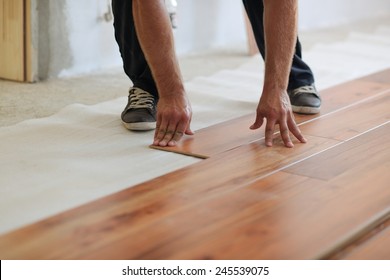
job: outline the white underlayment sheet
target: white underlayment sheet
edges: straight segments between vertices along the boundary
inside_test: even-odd
[[[140,133],[128,132],[120,123],[119,114],[127,101],[125,97],[92,106],[76,104],[67,107],[51,117],[26,121],[14,126],[0,128],[0,233],[6,232],[126,188],[200,161],[191,157],[149,149],[154,132]],[[210,77],[199,77],[185,84],[190,97],[194,113],[192,128],[196,130],[224,121],[254,112],[256,108],[262,84],[263,66],[261,59],[258,55],[251,61],[235,70],[222,71]],[[317,81],[317,86],[320,90],[339,83],[390,67],[390,27],[382,26],[373,34],[353,34],[346,40],[335,44],[319,45],[304,53],[304,57],[314,71]]]

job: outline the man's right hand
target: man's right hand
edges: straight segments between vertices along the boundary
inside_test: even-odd
[[[191,107],[185,92],[178,61],[175,52],[173,34],[164,1],[146,0],[133,0],[133,11],[134,21],[140,44],[150,67],[158,89],[159,97],[157,108],[157,119],[156,130],[153,144],[160,146],[175,146],[184,134],[192,135],[193,133],[190,128],[190,123],[192,115]]]
[[[291,106],[287,92],[284,90],[273,91],[269,90],[267,91],[263,91],[260,101],[257,108],[257,113],[255,123],[249,128],[253,130],[260,128],[263,124],[265,118],[266,122],[265,133],[265,142],[266,146],[271,147],[273,143],[274,132],[276,131],[276,124],[279,124],[280,133],[285,146],[291,148],[294,146],[289,134],[290,131],[301,143],[306,143],[307,141],[299,129],[295,122]]]
[[[192,109],[189,101],[185,94],[180,94],[174,95],[174,94],[170,96],[166,95],[159,100],[157,107],[157,122],[153,145],[158,146],[175,146],[184,134],[193,135],[193,133],[190,127],[190,124],[192,116]]]

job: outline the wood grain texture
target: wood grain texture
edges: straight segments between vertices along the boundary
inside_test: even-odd
[[[351,245],[341,252],[337,253],[339,254],[334,257],[337,259],[360,260],[390,260],[390,220],[382,224],[369,233],[361,239]]]
[[[369,81],[378,83],[382,83],[390,85],[390,68],[388,68],[388,69],[374,73],[365,77],[362,77],[361,80],[365,81]]]
[[[200,158],[207,158],[230,149],[256,141],[264,138],[264,129],[259,129],[255,131],[250,130],[249,127],[253,122],[255,118],[255,114],[251,114],[229,121],[225,122],[197,131],[194,137],[186,137],[175,147],[162,147],[150,146],[153,148],[161,150],[194,156]],[[295,114],[295,119],[298,124],[318,119],[333,113],[350,107],[370,99],[377,94],[381,95],[390,89],[390,85],[358,79],[336,86],[332,87],[321,92],[323,103],[320,114],[316,115],[303,115]]]
[[[300,128],[309,140],[306,144],[297,143],[293,149],[286,149],[278,135],[273,148],[265,147],[263,139],[252,139],[242,138],[239,143],[230,144],[226,142],[224,148],[203,161],[25,227],[7,234],[0,236],[0,259],[305,259],[328,258],[357,242],[390,216],[390,189],[388,185],[390,177],[390,123],[388,114],[389,102],[388,84],[356,80],[360,90],[356,91],[356,86],[348,83],[344,88],[346,95],[333,96],[328,103],[333,109],[328,112],[301,122]],[[372,258],[381,258],[383,254],[376,241],[387,242],[388,238],[379,236],[350,256]],[[235,121],[240,123],[244,117]]]
[[[24,29],[24,0],[0,0],[0,42],[0,78],[1,78],[19,81],[24,81],[25,77],[25,51],[24,47],[25,42]]]
[[[295,175],[291,177],[286,175],[281,176],[278,170],[285,169],[285,173],[293,173],[297,165],[304,164],[306,169],[317,166],[320,161],[323,170],[327,170],[329,166],[339,166],[328,161],[335,158],[336,163],[343,162],[335,155],[345,156],[337,150],[323,160],[321,155],[319,160],[312,155],[332,147],[338,147],[342,144],[335,142],[323,142],[326,138],[314,138],[307,144],[298,146],[294,149],[285,149],[280,145],[270,149],[266,148],[260,143],[253,143],[217,156],[134,188],[63,215],[53,218],[0,239],[0,252],[7,252],[7,246],[13,243],[10,259],[21,255],[28,258],[174,258],[178,257],[189,258],[193,254],[194,258],[211,258],[210,252],[202,256],[194,252],[186,256],[163,255],[158,249],[168,243],[173,253],[178,254],[171,240],[178,240],[194,231],[198,231],[209,225],[215,226],[215,234],[221,234],[221,230],[231,227],[230,221],[220,220],[224,217],[230,217],[251,204],[252,198],[257,203],[259,198],[253,191],[246,191],[244,197],[240,198],[239,194],[244,186],[254,181],[262,186],[273,186],[270,180],[285,177],[279,184],[293,192],[301,192],[300,186],[305,184],[305,196],[308,188],[316,189],[318,185],[323,185],[324,175],[313,179],[309,176]],[[388,143],[388,126],[379,135],[373,134],[372,139]],[[366,147],[374,144],[378,151],[389,149],[370,139],[361,138]],[[353,145],[349,144],[346,150],[356,156],[350,160],[349,165],[359,162],[366,163],[356,159],[359,151],[350,149]],[[272,250],[276,255],[267,255],[267,258],[288,257]],[[357,175],[365,173],[360,171],[353,173],[351,177],[363,182]],[[232,251],[226,258],[242,256],[236,251]],[[214,200],[227,195],[226,202],[222,204]],[[260,197],[271,198],[277,194],[263,193]],[[120,244],[125,244],[128,251],[119,250]],[[371,160],[387,159],[380,156],[373,156]],[[262,200],[259,207],[270,207]],[[310,197],[298,200],[302,202],[311,201]],[[274,207],[280,207],[288,202],[285,201]],[[386,169],[386,164],[376,163]],[[72,243],[64,248],[62,243]],[[182,244],[183,248],[188,248],[188,244]],[[373,150],[365,149],[371,155]],[[340,173],[348,169],[344,166]],[[212,258],[222,258],[219,254]],[[319,172],[307,172],[312,175]],[[350,186],[349,176],[346,180]],[[260,212],[267,209],[256,209]],[[238,220],[244,220],[239,215]],[[181,216],[176,220],[175,215]],[[301,167],[297,170],[306,170]],[[299,255],[304,258],[309,256]],[[331,149],[326,154],[330,153]]]
[[[34,69],[33,62],[36,51],[33,46],[32,32],[33,18],[32,20],[31,9],[32,9],[31,0],[24,0],[25,4],[24,13],[25,20],[24,18],[24,28],[25,42],[24,46],[25,50],[25,57],[24,62],[25,74],[24,81],[27,82],[35,82],[37,73],[36,69]]]
[[[125,258],[140,258],[159,244],[185,235],[196,228],[203,228],[205,224],[213,223],[214,219],[206,209],[202,207],[202,203],[225,193],[233,193],[244,185],[262,177],[296,161],[301,160],[332,146],[338,143],[337,141],[312,137],[309,144],[299,145],[294,149],[286,149],[281,144],[272,149],[265,148],[264,143],[254,143],[190,166],[121,192],[22,229],[0,237],[0,258],[5,259],[22,257],[27,259],[98,258],[121,258],[115,252],[123,254],[124,250],[119,252],[116,243],[128,239],[133,243],[127,247],[129,255]],[[173,216],[189,212],[195,216],[183,216],[185,224],[173,222]],[[158,227],[167,225],[172,226],[163,238]],[[219,215],[226,215],[231,212],[214,212]],[[186,227],[187,222],[191,224],[190,228]],[[236,202],[228,201],[229,205]],[[237,202],[240,208],[242,204]]]
[[[360,136],[339,144],[308,157],[293,149],[267,149],[261,145],[251,144],[215,157],[141,185],[6,235],[0,238],[0,255],[2,259],[16,258],[39,259],[44,258],[69,259],[303,259],[320,258],[337,249],[339,245],[352,240],[366,228],[390,213],[390,190],[387,185],[390,176],[386,174],[390,158],[388,154],[379,156],[380,151],[389,150],[389,125],[384,125]],[[291,160],[293,154],[298,157],[289,165],[285,162]],[[330,176],[327,170],[328,166],[335,166]],[[280,158],[269,167],[272,158]],[[341,161],[343,165],[339,171],[336,167]],[[314,161],[317,168],[310,173]],[[287,157],[285,150],[292,153]],[[344,164],[346,158],[352,159]],[[372,152],[371,146],[377,147]]]
[[[237,190],[231,193],[202,205],[202,209],[221,215],[214,221],[167,244],[162,244],[141,257],[146,258],[163,258],[168,257],[174,259],[190,258],[201,259],[308,259],[322,258],[340,247],[353,241],[374,224],[378,223],[390,215],[390,190],[388,186],[389,174],[384,174],[389,167],[390,158],[388,154],[381,157],[370,157],[369,147],[372,143],[377,145],[378,150],[390,150],[388,126],[383,126],[298,163],[292,166]],[[364,152],[366,160],[349,162],[349,168],[344,168],[334,176],[323,179],[323,176],[304,176],[290,172],[296,168],[306,169],[315,163],[320,172],[330,166],[337,166],[344,159]],[[220,208],[233,210],[224,216]],[[363,173],[362,170],[371,170]],[[173,223],[179,222],[173,219]]]
[[[300,128],[307,135],[330,138],[343,141],[344,140],[349,139],[361,133],[386,122],[390,120],[390,88],[374,95],[370,98],[366,98],[363,102],[358,102],[350,106],[323,116],[321,118],[301,124]]]
[[[264,138],[264,134],[261,130],[256,131],[250,130],[249,127],[255,118],[255,114],[250,114],[231,120],[197,131],[196,132],[195,136],[184,136],[183,138],[176,147],[167,147],[151,146],[151,148],[157,149],[165,151],[178,153],[205,159],[224,151],[229,150],[238,146],[248,144],[251,142]]]

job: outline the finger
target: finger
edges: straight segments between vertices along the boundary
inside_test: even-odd
[[[288,127],[292,134],[302,143],[306,143],[307,141],[307,140],[302,134],[300,130],[296,124],[292,116],[291,116],[288,121]]]
[[[175,135],[176,129],[176,125],[170,123],[167,129],[165,132],[163,139],[158,143],[159,146],[163,146],[164,147],[168,145],[173,139]],[[173,142],[170,144],[174,146],[177,143]]]
[[[254,130],[259,128],[263,125],[264,117],[262,115],[258,114],[257,113],[255,121],[250,127],[250,129]]]
[[[161,129],[161,125],[162,119],[161,115],[158,112],[157,114],[156,123],[156,127],[154,135],[154,139],[155,141],[158,137],[158,135]]]
[[[159,117],[158,115],[158,117],[155,134],[153,144],[155,145],[159,145],[160,142],[164,139],[165,135],[168,130],[168,122],[164,120],[161,116]]]
[[[187,127],[186,125],[185,131],[184,129],[186,135],[194,135],[194,132],[191,130],[190,125],[192,120],[192,116],[191,116],[189,121],[188,122]]]
[[[190,127],[191,119],[192,118],[190,114],[189,120],[188,117],[184,117],[178,124],[173,138],[168,144],[170,146],[175,146],[177,142],[181,139],[184,134],[191,135],[193,135],[194,134]]]
[[[194,133],[189,126],[188,126],[185,131],[185,134],[188,135],[194,135]]]
[[[275,121],[273,120],[267,119],[267,122],[265,130],[265,142],[266,146],[271,147],[273,143],[273,136],[275,128]]]
[[[294,146],[291,140],[289,133],[289,129],[287,125],[286,120],[284,120],[279,123],[281,137],[286,147],[292,148]]]
[[[158,146],[163,141],[168,130],[166,129],[164,129],[160,127],[158,131],[156,131],[156,135],[154,139],[153,144],[154,145]]]
[[[191,129],[189,127],[191,120],[191,114],[190,117],[184,115],[178,123],[173,133],[172,139],[166,144],[169,146],[175,146],[180,139],[181,139],[184,134],[193,135],[193,133]]]
[[[173,133],[172,137],[167,144],[169,146],[175,146],[179,140],[183,137],[186,126],[181,123],[180,122]]]
[[[172,141],[173,142],[175,142],[171,144],[176,144],[176,142],[177,142],[183,137],[184,133],[184,132],[180,130],[176,130],[174,133],[172,140],[167,144],[170,145]]]
[[[176,131],[174,132],[173,132],[171,140],[168,141],[167,146],[174,147],[172,146],[176,146],[177,142],[183,137],[184,133],[185,132],[180,131]],[[171,133],[171,131],[167,132],[170,133]],[[162,145],[161,143],[160,146]]]
[[[154,142],[157,138],[158,133],[160,130],[160,124],[158,123],[157,122],[156,127],[154,134]]]

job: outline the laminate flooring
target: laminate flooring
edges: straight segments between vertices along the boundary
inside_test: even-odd
[[[284,147],[278,134],[272,148],[265,147],[262,131],[253,132],[248,129],[254,116],[247,116],[203,129],[194,137],[185,139],[178,147],[165,150],[203,158],[202,161],[157,178],[0,236],[0,259],[381,259],[390,257],[388,252],[390,213],[390,101],[390,69],[384,71],[330,88],[322,92],[323,104],[321,114],[312,116],[297,115],[296,119],[303,133],[308,139],[308,143],[302,145],[295,140],[295,148],[289,149]]]

